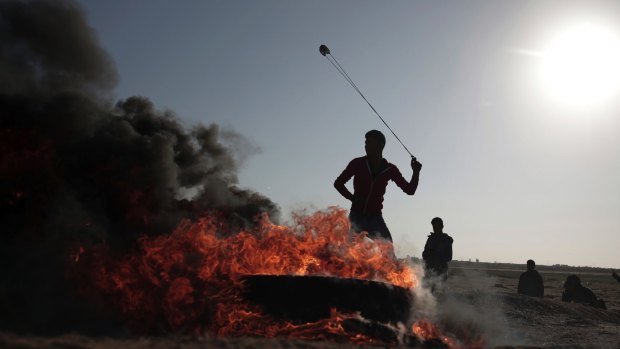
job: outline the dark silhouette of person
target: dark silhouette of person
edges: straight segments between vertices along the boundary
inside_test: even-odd
[[[444,281],[447,279],[448,267],[448,262],[452,260],[452,250],[453,238],[443,232],[444,225],[442,218],[436,217],[431,220],[433,231],[428,237],[422,255],[427,273],[431,276],[440,276]]]
[[[544,289],[543,280],[541,276],[535,268],[535,262],[532,260],[527,260],[527,271],[521,274],[518,285],[518,294],[521,294],[533,297],[544,297]]]
[[[569,275],[564,284],[564,288],[562,296],[562,302],[572,302],[586,304],[595,307],[599,308],[606,309],[606,306],[603,300],[596,297],[594,293],[588,288],[582,285],[580,279],[577,275]]]
[[[620,283],[620,276],[614,271],[613,273],[612,271],[612,276],[616,281]]]
[[[385,136],[379,130],[370,130],[365,135],[365,146],[366,156],[352,159],[335,181],[334,186],[341,195],[352,202],[349,217],[354,231],[359,233],[366,230],[371,238],[381,238],[393,241],[390,232],[382,216],[383,200],[387,185],[390,180],[395,182],[406,194],[413,196],[418,186],[419,176],[422,166],[413,156],[411,160],[411,166],[413,173],[410,182],[405,179],[397,167],[383,158],[382,152],[386,142]],[[353,176],[354,194],[350,192],[345,185]]]

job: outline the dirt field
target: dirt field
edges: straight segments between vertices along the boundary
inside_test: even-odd
[[[496,316],[496,332],[487,333],[497,345],[526,345],[548,347],[571,346],[605,348],[620,348],[620,284],[608,274],[585,273],[579,274],[582,283],[606,302],[607,310],[593,308],[585,305],[561,302],[562,287],[565,279],[569,274],[565,272],[542,272],[545,289],[545,299],[540,299],[516,295],[518,280],[521,270],[491,270],[453,269],[444,298],[460,297],[471,300],[470,304],[477,304],[482,316]],[[483,306],[497,307],[492,310]]]
[[[568,273],[542,272],[545,284],[545,298],[541,299],[520,296],[516,294],[517,283],[521,270],[482,270],[453,268],[445,290],[438,294],[435,319],[445,327],[450,328],[466,326],[485,335],[489,347],[596,348],[620,348],[620,285],[607,274],[580,274],[582,282],[607,302],[608,310],[597,309],[582,305],[561,303],[562,284]],[[103,349],[114,348],[197,348],[230,349],[244,348],[305,349],[360,348],[357,346],[340,343],[297,341],[282,338],[276,339],[244,338],[225,339],[184,337],[146,338],[98,338],[70,335],[48,338],[0,334],[0,348],[20,348],[24,349],[45,348]]]
[[[591,289],[596,295],[604,300],[608,309],[617,313],[620,312],[620,283],[613,279],[609,273],[576,273],[549,271],[540,272],[543,278],[545,291],[545,300],[555,300],[560,301],[561,297],[563,284],[567,276],[571,274],[575,274],[579,276],[583,285]],[[483,286],[488,287],[492,286],[496,288],[509,290],[516,293],[519,275],[525,270],[496,270],[488,269],[482,270],[453,268],[451,274],[452,278],[448,281],[451,289],[460,290],[475,287],[471,282],[466,281],[466,276],[475,276],[479,275],[487,279]]]

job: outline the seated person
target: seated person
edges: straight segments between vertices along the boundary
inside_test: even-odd
[[[521,274],[518,285],[518,293],[521,294],[533,297],[544,297],[544,287],[542,278],[540,274],[535,269],[535,262],[532,260],[527,260],[527,271]]]
[[[595,295],[589,288],[582,286],[579,277],[576,275],[569,275],[564,284],[564,290],[562,296],[562,302],[573,302],[585,304],[595,307],[599,308],[606,309],[606,306],[603,300],[596,297]]]

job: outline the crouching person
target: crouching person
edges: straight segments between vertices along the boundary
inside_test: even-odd
[[[589,288],[585,287],[581,284],[580,278],[576,275],[569,275],[564,284],[564,288],[562,296],[562,302],[572,302],[586,304],[597,308],[606,309],[605,302],[601,299],[596,297],[596,296]]]

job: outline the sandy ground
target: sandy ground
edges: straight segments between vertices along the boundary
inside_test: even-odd
[[[489,347],[597,348],[620,348],[620,285],[607,274],[580,274],[582,282],[607,302],[608,310],[597,309],[582,305],[561,303],[562,284],[567,274],[551,272],[542,273],[545,283],[545,299],[538,299],[516,295],[518,277],[521,271],[493,270],[452,269],[445,291],[438,294],[435,320],[447,328],[466,326],[486,335]],[[247,348],[302,349],[360,348],[351,344],[316,341],[302,341],[285,339],[237,338],[228,339],[185,337],[125,338],[106,338],[69,335],[48,338],[0,333],[0,348],[60,348],[64,349],[153,348],[199,348],[230,349]]]
[[[494,320],[491,325],[487,324],[487,333],[496,345],[526,345],[544,347],[569,347],[620,348],[620,284],[607,274],[579,274],[583,284],[606,302],[608,310],[598,309],[579,304],[561,302],[562,286],[568,273],[552,272],[542,272],[546,296],[542,299],[516,295],[519,274],[523,271],[499,270],[477,270],[455,269],[448,282],[448,290],[442,298],[448,303],[453,298],[465,299],[467,304],[471,304],[481,317]]]

